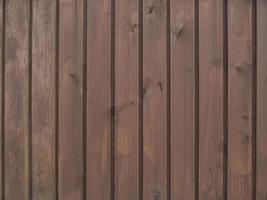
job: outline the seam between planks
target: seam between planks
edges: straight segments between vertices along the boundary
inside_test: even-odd
[[[254,0],[252,2],[252,200],[256,200],[257,176],[257,125],[257,2],[258,1]]]
[[[143,0],[139,0],[139,199],[142,200],[143,200],[143,143],[144,145],[143,138]]]
[[[83,139],[82,141],[83,143],[83,199],[86,200],[87,196],[87,189],[86,191],[87,185],[87,0],[84,0],[83,5],[84,9],[83,7],[83,30],[84,28],[83,35],[83,137],[82,135]]]
[[[199,198],[199,0],[195,0],[195,200],[198,200]]]
[[[227,185],[228,181],[228,18],[227,14],[228,0],[225,0],[223,4],[223,125],[224,133],[223,138],[224,142],[223,153],[223,196],[224,200],[227,200],[228,193],[228,189]]]
[[[55,120],[55,186],[56,200],[59,200],[59,9],[59,1],[61,0],[56,0],[56,18],[55,37],[56,43],[55,45],[56,49],[55,62],[56,67],[55,74],[55,101],[56,99],[55,111],[56,115]]]

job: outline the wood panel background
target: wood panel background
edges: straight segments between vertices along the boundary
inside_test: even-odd
[[[0,0],[0,131],[0,199],[5,200],[267,200],[267,55],[267,0]]]

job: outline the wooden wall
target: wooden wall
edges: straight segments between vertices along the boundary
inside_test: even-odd
[[[267,0],[0,0],[0,178],[0,199],[5,200],[223,200],[267,200],[267,20]]]

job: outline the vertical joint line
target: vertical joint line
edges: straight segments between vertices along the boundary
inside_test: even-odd
[[[198,200],[199,198],[199,1],[197,0],[195,0],[195,200]]]
[[[257,2],[258,1],[254,0],[252,2],[252,200],[256,200],[256,196],[257,172],[257,121]]]
[[[55,38],[55,47],[56,51],[55,60],[55,68],[56,66],[55,73],[55,112],[56,116],[55,121],[55,192],[56,200],[59,200],[59,9],[60,11],[59,4],[59,0],[56,0],[56,11]]]
[[[28,148],[29,154],[29,170],[28,174],[29,182],[29,200],[33,199],[32,198],[32,181],[33,177],[32,164],[32,46],[33,34],[32,36],[33,28],[33,1],[31,0],[28,2],[30,3],[29,14],[29,42],[29,56],[28,60],[29,64],[29,104],[29,136],[28,140],[29,144],[29,150]]]
[[[223,138],[224,143],[223,148],[223,196],[224,200],[227,200],[228,192],[227,184],[228,182],[228,27],[227,6],[228,8],[227,0],[223,1],[223,97],[224,95],[223,104],[223,130],[224,128],[223,135],[224,133]]]
[[[87,189],[86,191],[87,185],[87,0],[84,0],[83,4],[84,8],[83,13],[84,16],[83,21],[84,24],[83,29],[84,27],[83,36],[83,141],[82,139],[83,143],[83,199],[86,200],[87,198]]]
[[[115,104],[115,0],[111,0],[111,14],[112,12],[111,19],[111,66],[111,144],[110,148],[111,164],[111,200],[114,200],[115,198],[115,116],[116,109]]]
[[[139,0],[139,199],[142,200],[143,200],[143,0]]]
[[[1,173],[2,177],[1,183],[2,191],[2,199],[5,199],[5,23],[6,25],[5,18],[5,14],[6,0],[3,0],[2,3],[2,39],[1,37],[2,43],[2,53],[1,51],[2,57],[2,94],[1,99],[2,97],[2,103],[1,108],[2,106],[2,111],[1,115],[2,119],[1,123],[2,123],[2,139],[1,146],[2,144],[1,150],[2,150],[1,154],[2,158],[2,169]]]
[[[170,52],[170,0],[167,0],[166,4],[166,45],[167,71],[167,199],[170,200],[171,198],[171,121],[170,114],[171,110],[170,105],[170,95],[171,90],[170,85],[171,84],[170,75],[171,68],[170,67],[170,61],[171,57]]]

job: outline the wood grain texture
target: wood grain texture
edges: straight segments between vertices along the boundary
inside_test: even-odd
[[[171,88],[171,198],[175,200],[191,200],[195,199],[195,124],[195,54],[195,39],[195,21],[195,5],[194,0],[170,0],[170,9],[171,43],[171,64],[170,71],[171,76],[170,80]]]
[[[83,145],[82,141],[83,127],[83,52],[83,0],[60,0],[59,5],[59,76],[59,200],[81,200],[83,197]]]
[[[223,86],[223,42],[223,0],[204,0],[199,2],[199,95],[199,107],[200,111],[199,120],[200,125],[199,128],[199,162],[200,160],[199,169],[199,200],[205,200],[211,199],[222,200],[223,198],[223,138],[224,131],[223,124]]]
[[[29,199],[29,17],[30,1],[6,1],[6,9],[5,46],[5,170],[5,199],[12,200],[20,199],[23,200]]]
[[[252,1],[237,0],[233,1],[228,1],[228,24],[229,68],[228,75],[229,85],[228,108],[228,169],[228,199],[233,200],[240,199],[247,200],[252,198]]]
[[[257,134],[257,188],[256,192],[257,196],[257,200],[263,200],[267,199],[267,151],[266,147],[267,135],[267,125],[266,121],[267,117],[267,95],[266,91],[267,81],[267,58],[266,54],[267,50],[267,42],[266,38],[267,32],[267,2],[263,0],[259,0],[257,3],[257,34],[257,78]]]
[[[111,14],[111,0],[91,0],[87,2],[87,67],[87,136],[87,199],[101,200],[106,199],[110,199],[111,193],[111,171],[110,167],[111,165],[110,161],[111,123]]]
[[[115,155],[115,200],[135,200],[139,199],[139,23],[139,5],[138,0],[124,1],[126,0],[116,0],[116,17],[115,42],[116,40],[115,49],[115,90],[116,94],[115,99],[115,136],[116,140]]]
[[[167,200],[167,74],[166,39],[166,0],[147,0],[143,2],[143,84],[144,82],[143,91],[144,95],[143,103],[144,101],[143,110],[143,120],[144,156],[144,172],[143,179],[144,183],[143,199],[154,199]]]
[[[56,179],[55,168],[56,165],[55,160],[55,136],[56,109],[56,95],[55,93],[56,83],[55,79],[56,75],[56,0],[46,1],[37,0],[33,2],[33,23],[32,28],[33,34],[32,43],[32,75],[32,150],[33,148],[32,157],[32,195],[33,199],[44,200],[54,200],[56,195],[55,189],[56,189],[55,183]]]

